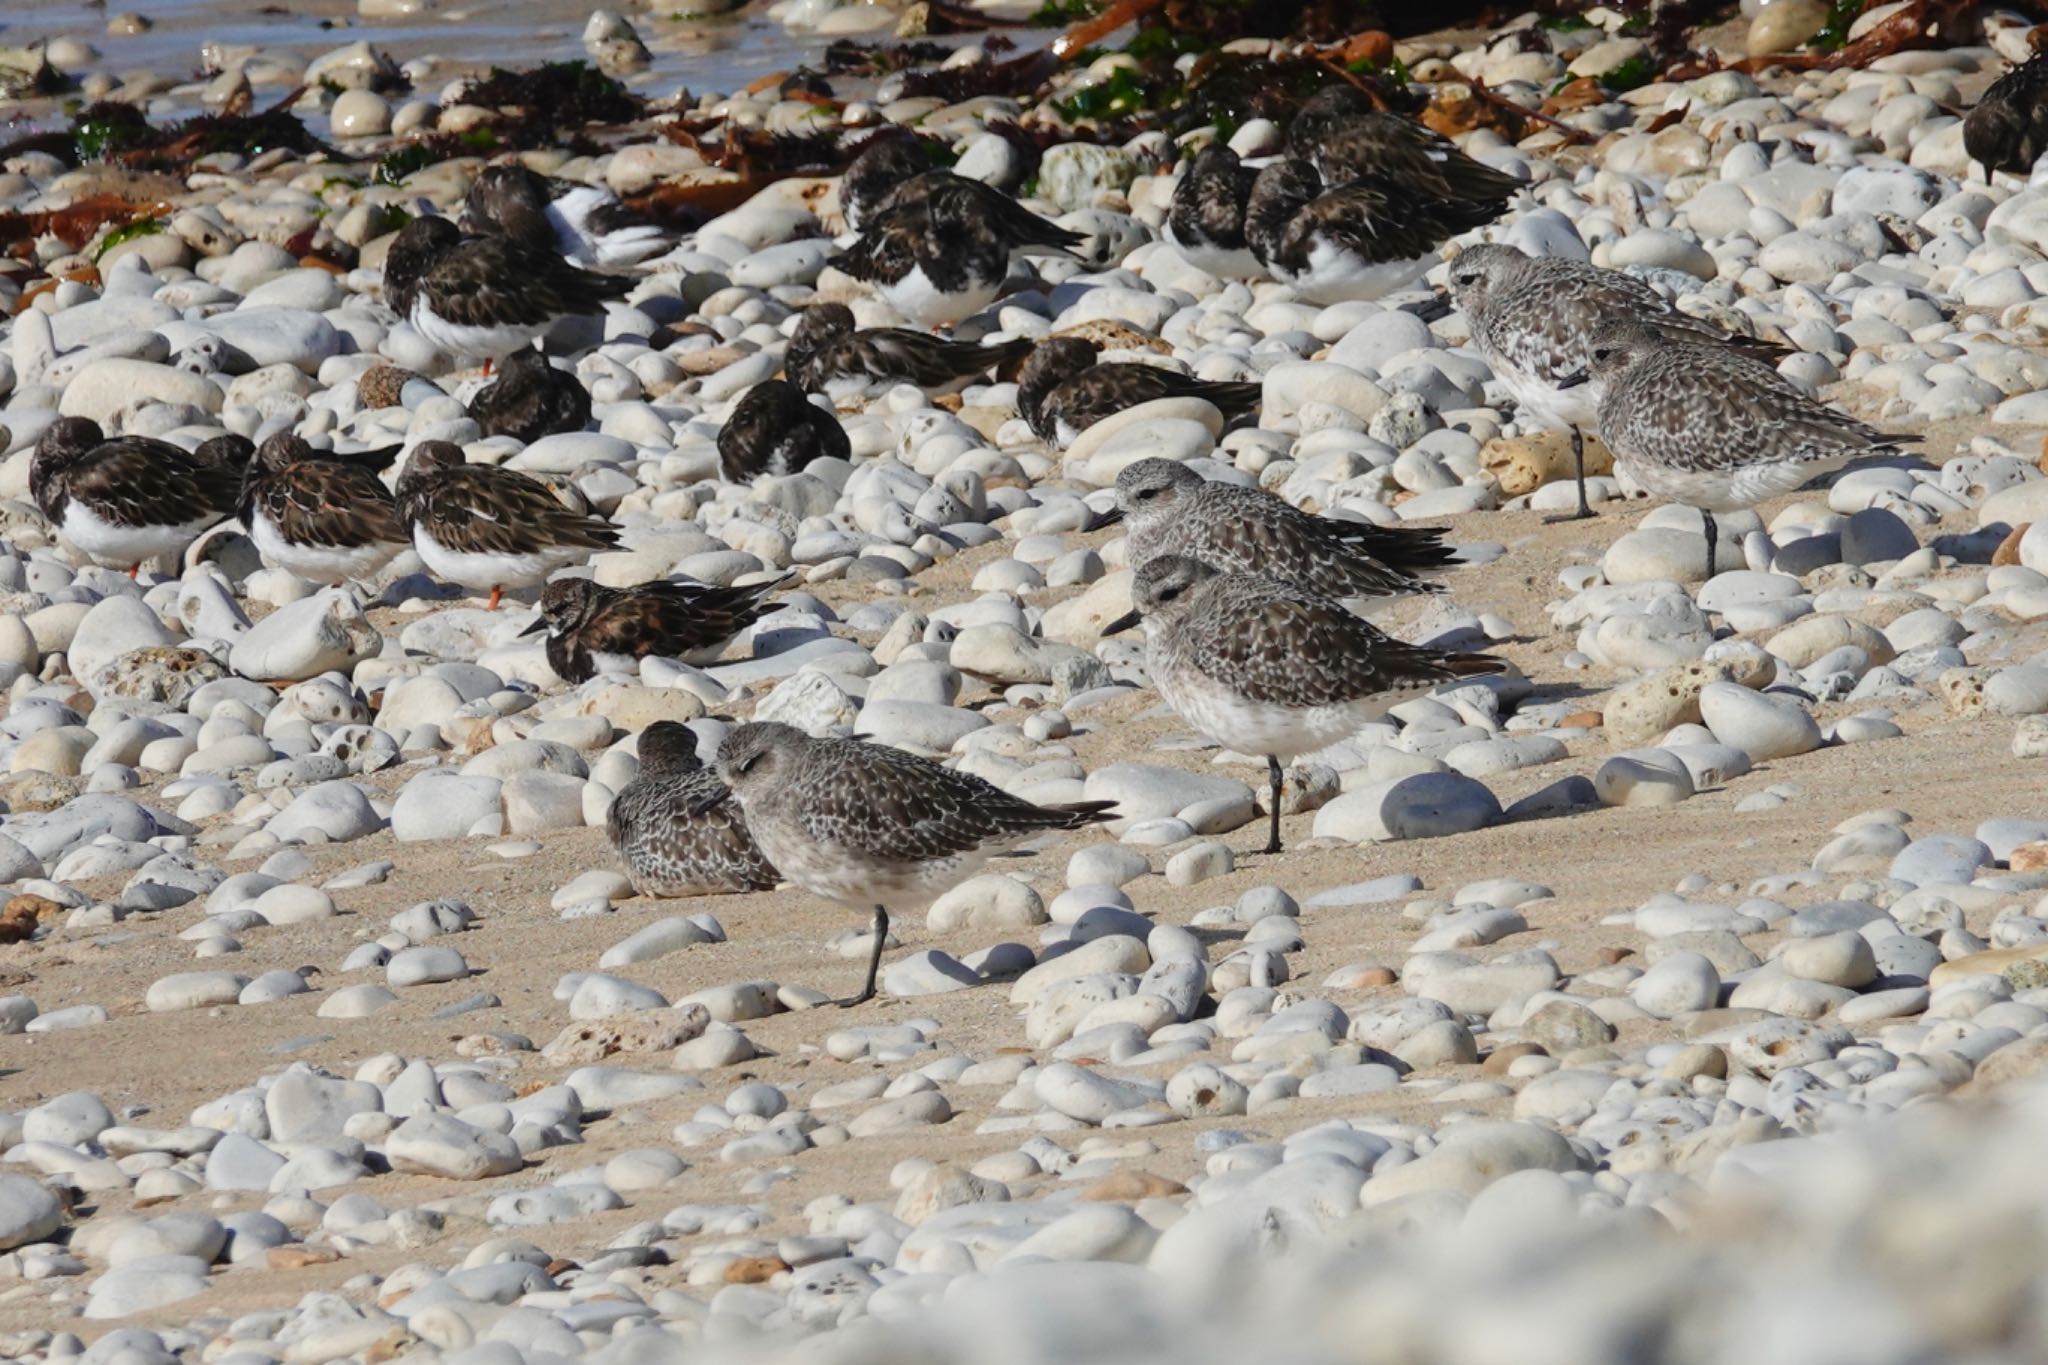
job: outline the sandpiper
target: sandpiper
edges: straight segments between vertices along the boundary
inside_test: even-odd
[[[1509,244],[1483,244],[1466,248],[1453,259],[1449,271],[1450,292],[1469,325],[1472,339],[1516,402],[1518,419],[1569,429],[1577,481],[1578,509],[1552,522],[1593,517],[1585,488],[1584,431],[1598,422],[1591,389],[1566,383],[1586,369],[1591,341],[1602,329],[1626,321],[1643,322],[1680,337],[1733,345],[1766,359],[1783,352],[1766,342],[1731,335],[1712,324],[1682,312],[1639,277],[1562,257],[1531,257]]]
[[[1865,458],[1885,455],[1919,437],[1881,432],[1808,396],[1772,367],[1726,346],[1676,336],[1656,325],[1630,321],[1606,329],[1590,344],[1587,369],[1566,384],[1589,383],[1596,397],[1599,428],[1621,471],[1653,497],[1699,509],[1704,523],[1707,577],[1713,577],[1718,529],[1714,514],[1749,508]]]
[[[1128,562],[1134,570],[1163,555],[1181,555],[1205,562],[1224,572],[1255,573],[1294,582],[1330,598],[1389,598],[1442,591],[1441,584],[1415,575],[1454,563],[1457,551],[1441,544],[1442,530],[1379,527],[1370,523],[1313,515],[1260,488],[1206,480],[1183,462],[1150,457],[1125,467],[1116,479],[1116,518],[1126,524]]]
[[[570,510],[546,485],[518,472],[495,466],[466,464],[463,450],[447,441],[425,441],[413,449],[397,485],[397,508],[426,567],[440,578],[473,589],[490,589],[488,610],[497,610],[504,588],[533,586],[556,570],[581,561],[616,542],[618,531],[603,520]]]
[[[1508,664],[1493,656],[1438,650],[1397,641],[1348,611],[1342,603],[1308,587],[1254,574],[1226,573],[1186,556],[1168,555],[1152,559],[1135,573],[1132,612],[1105,627],[1109,635],[1143,622],[1146,633],[1146,672],[1164,700],[1197,731],[1232,750],[1265,756],[1269,772],[1270,832],[1265,853],[1281,852],[1280,811],[1284,762],[1346,739],[1400,702],[1443,683],[1502,673]]]
[[[951,393],[986,378],[991,369],[1001,369],[1031,352],[1034,343],[1023,337],[993,346],[946,340],[904,328],[856,329],[854,315],[843,303],[816,303],[804,311],[785,351],[784,367],[788,378],[807,392],[825,394],[836,404],[865,398],[899,384],[910,383],[932,396]]]
[[[308,581],[328,585],[370,578],[406,548],[411,539],[399,517],[393,495],[378,473],[399,453],[396,447],[351,455],[316,450],[298,435],[283,431],[265,440],[247,464],[241,490],[239,515],[264,562]]]
[[[1262,278],[1266,272],[1245,238],[1245,212],[1258,171],[1242,164],[1236,153],[1224,143],[1211,142],[1190,160],[1177,182],[1162,234],[1190,264],[1217,278]]]
[[[984,780],[896,749],[855,739],[815,738],[785,724],[752,723],[736,728],[719,746],[716,770],[738,799],[755,842],[783,877],[820,898],[872,910],[870,958],[863,988],[841,1005],[853,1006],[873,998],[891,911],[920,910],[980,869],[991,857],[1043,832],[1079,829],[1106,820],[1114,803],[1097,801],[1041,807],[1012,795]]]
[[[668,250],[671,243],[664,229],[639,219],[607,189],[550,179],[516,163],[487,167],[473,180],[464,200],[464,217],[472,232],[496,232],[560,254],[575,265],[613,267],[635,264]]]
[[[780,877],[749,833],[743,813],[725,783],[698,756],[696,735],[684,724],[664,720],[647,726],[637,741],[638,773],[614,798],[607,819],[607,833],[639,896],[686,897],[773,889]]]
[[[42,432],[30,462],[29,483],[33,500],[54,529],[91,559],[123,567],[135,578],[144,562],[180,552],[201,533],[234,513],[242,469],[232,458],[214,458],[225,447],[205,447],[193,453],[167,442],[140,436],[107,437],[97,421],[68,416],[54,421]]]
[[[723,472],[728,482],[748,482],[763,475],[782,475],[799,472],[819,457],[851,458],[850,441],[836,415],[811,402],[797,385],[786,380],[769,379],[749,390],[736,404],[716,437]]]
[[[639,660],[650,655],[698,663],[710,662],[738,634],[770,611],[766,595],[782,586],[784,578],[746,586],[719,586],[701,583],[657,581],[626,588],[610,588],[585,578],[564,578],[547,583],[539,600],[540,617],[521,634],[547,633],[545,651],[552,669],[565,681],[578,684],[603,672],[638,673]]]
[[[384,272],[385,301],[433,346],[450,357],[492,361],[529,346],[562,316],[599,314],[605,301],[625,295],[633,280],[586,271],[568,264],[556,251],[505,235],[464,236],[450,220],[436,217],[420,217],[401,229],[389,247]]]
[[[2007,71],[1990,85],[1964,119],[1962,132],[1966,154],[1979,165],[1987,184],[1995,171],[2005,171],[2027,177],[2043,151],[2048,149],[2048,54],[2038,54]]]
[[[1391,176],[1374,174],[1326,188],[1313,163],[1288,157],[1264,167],[1255,183],[1246,210],[1246,238],[1267,272],[1311,302],[1381,299],[1414,283],[1439,260],[1438,249],[1446,240],[1491,221],[1505,210],[1505,200],[1436,199]]]
[[[467,408],[485,436],[511,435],[528,444],[546,435],[583,431],[592,419],[589,394],[575,374],[556,367],[538,350],[527,348],[512,352],[498,368],[496,379],[472,397]]]
[[[1036,345],[1018,377],[1018,409],[1036,435],[1050,446],[1065,447],[1081,432],[1106,417],[1143,402],[1168,397],[1195,397],[1211,402],[1228,420],[1254,410],[1260,402],[1261,386],[1258,382],[1208,382],[1164,367],[1140,363],[1097,363],[1100,349],[1094,341],[1078,336],[1054,337]]]

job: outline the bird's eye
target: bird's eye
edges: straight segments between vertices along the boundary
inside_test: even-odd
[[[1182,587],[1178,585],[1168,585],[1161,588],[1159,592],[1159,600],[1164,601],[1171,601],[1177,599],[1183,591]]]
[[[1460,285],[1469,285],[1476,283],[1478,276],[1473,273],[1461,273],[1454,277],[1454,282]]]
[[[1139,501],[1148,501],[1154,499],[1157,495],[1159,490],[1155,489],[1141,489],[1135,494]]]
[[[747,775],[759,762],[763,756],[759,752],[745,756],[736,766],[737,772],[741,775]]]

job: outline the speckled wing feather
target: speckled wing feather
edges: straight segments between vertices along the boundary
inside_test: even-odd
[[[902,328],[881,328],[840,336],[785,361],[791,379],[809,392],[823,392],[832,379],[849,377],[908,382],[930,390],[1017,360],[1032,349],[1032,341],[1020,338],[996,346],[950,341]]]
[[[1422,125],[1390,113],[1364,113],[1335,122],[1307,152],[1327,181],[1334,184],[1375,176],[1407,186],[1415,196],[1441,199],[1496,202],[1495,217],[1521,185],[1515,178],[1472,159],[1447,138]]]
[[[1027,209],[1005,193],[985,183],[947,171],[929,171],[904,182],[888,201],[891,210],[920,203],[941,192],[960,195],[976,218],[985,223],[1012,249],[1035,246],[1071,251],[1083,242],[1081,234],[1065,229]]]
[[[1490,656],[1439,651],[1399,642],[1345,609],[1339,602],[1277,579],[1231,573],[1205,581],[1180,624],[1185,662],[1248,700],[1296,708],[1338,704],[1397,690],[1417,689],[1456,679],[1502,672],[1505,663]]]
[[[1410,260],[1429,254],[1450,237],[1485,224],[1500,212],[1499,205],[1428,199],[1381,180],[1359,180],[1322,193],[1294,215],[1281,233],[1273,258],[1291,273],[1307,272],[1317,239],[1327,240],[1376,263]]]
[[[1377,597],[1441,591],[1442,587],[1375,559],[1367,547],[1370,541],[1402,540],[1402,533],[1314,516],[1264,491],[1222,483],[1204,484],[1190,513],[1167,522],[1161,546],[1154,553],[1179,553],[1229,571],[1258,574],[1312,585],[1330,597]]]
[[[472,398],[467,408],[485,436],[512,435],[529,444],[545,435],[584,430],[592,417],[589,394],[574,375],[552,367],[536,350],[517,351],[502,364],[499,376]]]
[[[820,843],[844,845],[871,859],[909,864],[958,856],[992,843],[1009,842],[1043,831],[1080,828],[1103,819],[1114,803],[1096,801],[1040,808],[981,779],[887,747],[848,740],[826,740],[813,745],[806,756],[803,780],[842,799],[809,804],[796,813],[800,822]]]
[[[1043,401],[1040,418],[1053,430],[1061,420],[1078,430],[1138,404],[1167,397],[1195,397],[1211,402],[1228,420],[1258,407],[1262,385],[1255,382],[1208,382],[1157,366],[1135,363],[1098,364],[1059,384]]]
[[[1881,433],[1850,416],[1811,399],[1767,365],[1722,347],[1673,339],[1635,360],[1601,397],[1601,432],[1618,453],[1679,470],[1721,473],[1768,461],[1826,465],[1879,452],[1917,439],[1910,436]]]
[[[253,480],[246,493],[243,515],[259,512],[273,523],[287,542],[297,545],[330,548],[350,548],[375,544],[404,543],[408,538],[389,491],[370,467],[336,460],[315,459],[299,461]]]
[[[78,500],[107,522],[129,527],[186,525],[206,518],[232,515],[240,494],[241,470],[199,458],[170,443],[145,437],[128,436],[106,440],[92,448],[90,455],[69,464],[50,477],[39,477],[32,457],[31,481],[41,511],[54,523],[62,523],[67,501]]]
[[[570,511],[543,484],[517,473],[490,466],[466,465],[436,471],[432,477],[402,487],[398,508],[407,525],[425,520],[436,542],[461,553],[530,554],[557,545],[597,550],[616,543],[618,530],[600,520]]]
[[[604,300],[622,297],[633,285],[633,279],[582,270],[565,262],[557,251],[506,236],[470,237],[441,255],[424,273],[414,292],[425,293],[435,314],[456,326],[485,327],[500,325],[542,326],[561,316],[598,314]],[[393,306],[411,307],[409,296]]]
[[[594,675],[591,654],[683,656],[724,644],[768,612],[767,595],[782,586],[780,581],[739,587],[694,583],[655,582],[624,589],[593,588],[601,594],[600,603],[585,621],[546,640],[546,653],[557,674],[573,684]]]
[[[628,784],[613,802],[607,818],[607,832],[640,894],[661,896],[772,889],[781,879],[752,837],[737,802],[712,770],[700,770],[688,773],[643,776]]]
[[[1258,170],[1243,165],[1228,149],[1212,146],[1199,154],[1177,184],[1168,215],[1175,235],[1185,243],[1204,244],[1222,249],[1245,248],[1244,214]]]

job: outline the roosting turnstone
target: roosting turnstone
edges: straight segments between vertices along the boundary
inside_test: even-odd
[[[1259,278],[1265,270],[1245,239],[1245,212],[1258,171],[1241,163],[1235,151],[1221,143],[1211,143],[1194,156],[1179,177],[1163,233],[1188,262],[1217,278]]]
[[[99,424],[87,418],[67,417],[54,422],[42,432],[30,462],[29,481],[34,501],[52,527],[87,556],[127,570],[134,578],[144,562],[182,551],[200,533],[234,513],[242,470],[218,445],[198,454],[161,440],[137,436],[107,438]]]
[[[850,461],[851,444],[837,417],[808,400],[801,389],[787,380],[768,379],[752,388],[737,403],[716,438],[724,477],[732,483],[748,482],[765,474],[783,475],[801,471],[814,460],[827,456]]]
[[[1171,397],[1198,397],[1211,403],[1229,420],[1258,407],[1262,386],[1255,382],[1212,382],[1144,363],[1098,363],[1099,346],[1085,337],[1054,337],[1038,344],[1019,375],[1018,409],[1036,435],[1050,446],[1065,447],[1082,431],[1104,418],[1142,402]]]
[[[1987,183],[1995,171],[2006,171],[2022,177],[2029,175],[2044,150],[2048,150],[2048,54],[2037,54],[1996,79],[1965,117],[1962,134],[1967,155],[1980,166]]]
[[[1079,245],[1082,238],[1027,211],[996,189],[946,172],[931,172],[907,182],[865,225],[860,240],[829,262],[854,278],[871,284],[898,314],[927,326],[952,325],[982,310],[995,300],[1008,274],[1012,255],[1030,249],[1065,251]]]
[[[398,515],[394,497],[378,473],[398,454],[397,448],[347,455],[316,450],[296,434],[284,431],[267,439],[248,462],[241,487],[240,516],[263,561],[308,581],[328,585],[370,578],[405,548],[410,539]]]
[[[526,348],[512,352],[499,366],[495,380],[472,397],[467,409],[485,436],[511,435],[528,444],[546,435],[583,431],[592,419],[589,394],[575,374],[555,367],[538,349]]]
[[[497,232],[543,248],[552,248],[576,265],[610,267],[635,264],[670,249],[671,243],[664,229],[640,220],[605,188],[548,179],[517,163],[485,167],[471,184],[464,201],[465,221],[473,232]]]
[[[397,506],[423,562],[434,575],[471,589],[490,589],[489,610],[496,610],[504,588],[533,586],[555,571],[616,543],[618,531],[604,520],[569,510],[545,485],[520,473],[494,466],[466,464],[462,448],[445,441],[425,441],[412,450],[397,485]]]
[[[784,579],[735,588],[692,582],[655,581],[624,589],[607,587],[585,578],[564,578],[546,584],[539,601],[540,617],[521,634],[547,633],[544,650],[555,673],[569,683],[580,683],[603,672],[638,673],[638,660],[651,655],[697,664],[713,661],[733,638],[771,610],[766,596],[782,586]]]
[[[1290,123],[1287,136],[1288,156],[1310,160],[1328,184],[1341,185],[1357,179],[1376,179],[1405,188],[1411,196],[1475,205],[1507,200],[1524,186],[1514,177],[1475,160],[1442,135],[1410,119],[1374,108],[1364,93],[1345,83],[1327,88],[1303,104]]]
[[[1315,167],[1307,161],[1288,157],[1261,170],[1246,209],[1246,237],[1268,273],[1310,301],[1378,300],[1413,283],[1438,261],[1437,249],[1451,237],[1485,224],[1505,210],[1504,200],[1433,200],[1390,178],[1374,175],[1325,189]]]
[[[454,358],[493,360],[529,346],[562,316],[599,314],[604,301],[624,296],[633,280],[586,271],[569,264],[555,250],[503,235],[464,236],[447,218],[421,217],[403,227],[389,247],[384,272],[386,302],[435,348]]]
[[[1033,349],[1031,340],[1020,338],[995,346],[949,341],[904,328],[857,329],[852,311],[841,303],[812,304],[801,317],[785,353],[784,367],[789,379],[808,392],[825,394],[836,402],[854,400],[906,382],[932,395],[951,393],[986,377],[989,371],[1017,360]]]

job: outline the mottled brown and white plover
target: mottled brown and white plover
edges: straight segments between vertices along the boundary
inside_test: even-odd
[[[663,721],[647,726],[638,740],[639,773],[616,795],[607,818],[607,833],[638,894],[653,897],[683,897],[773,889],[780,877],[749,833],[743,813],[725,783],[701,761],[695,735],[685,724]]]

